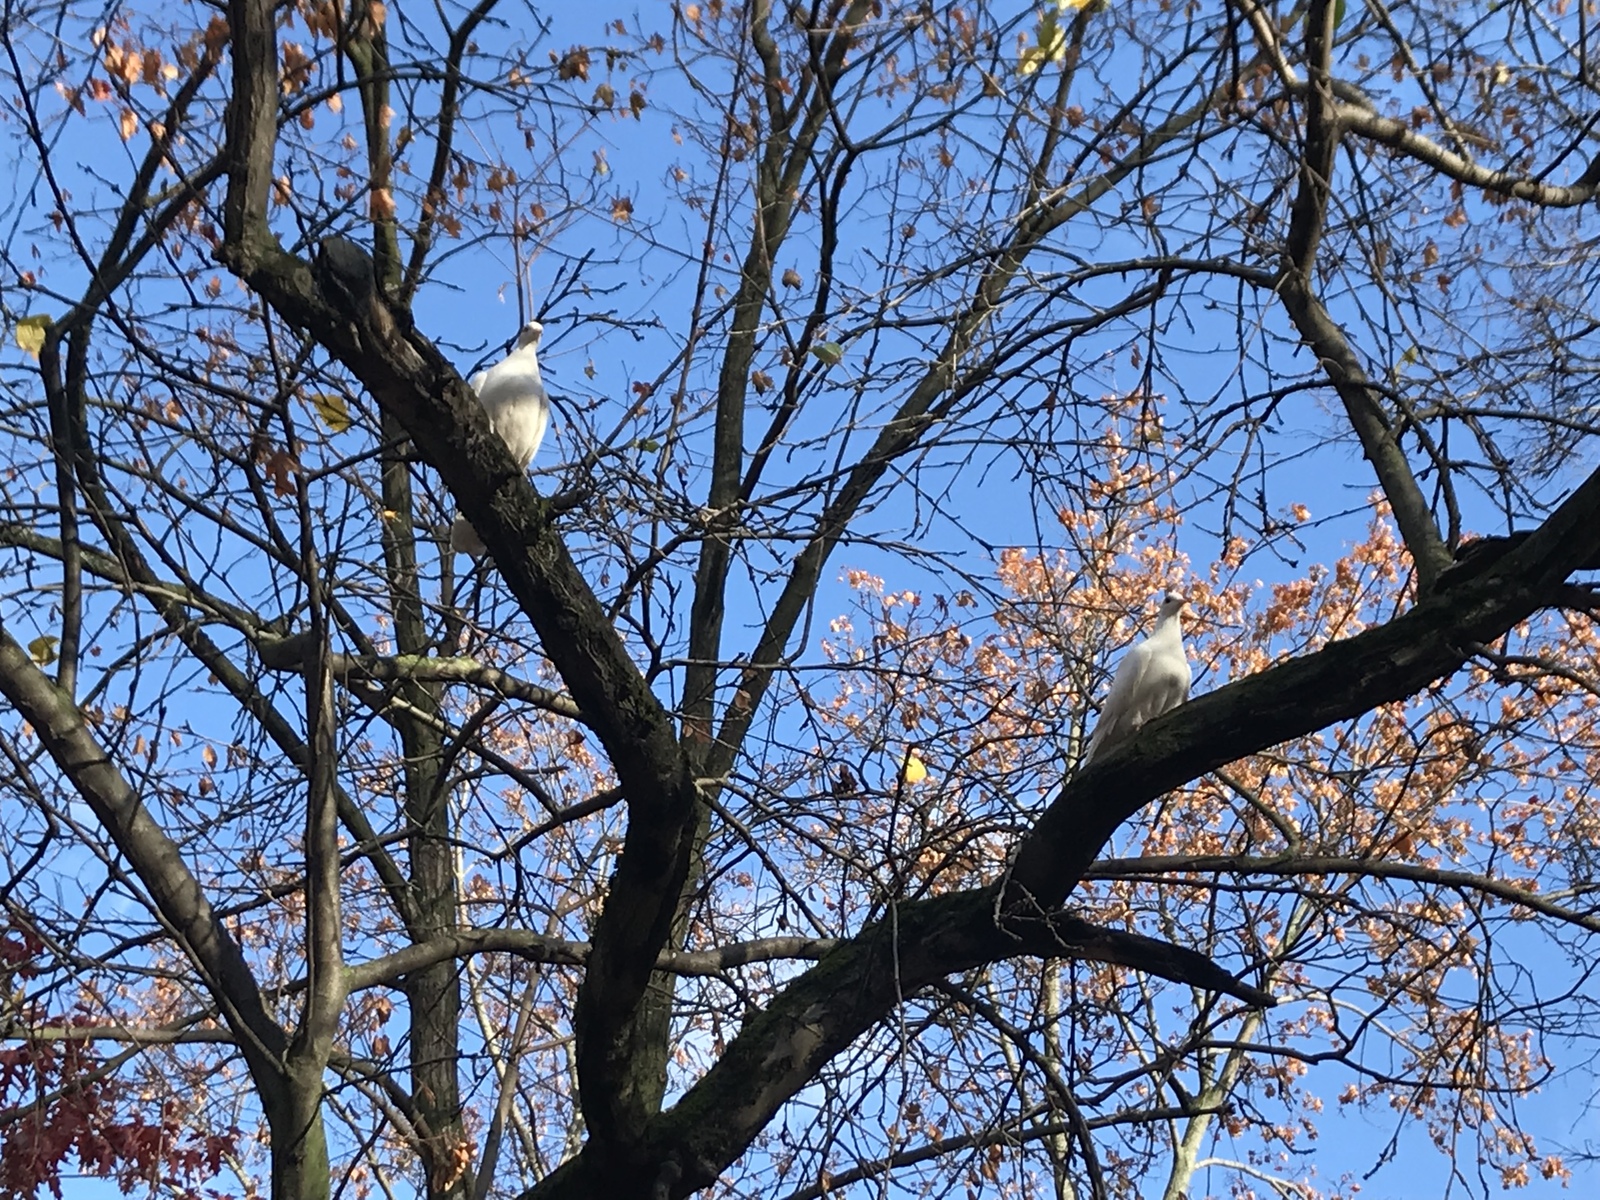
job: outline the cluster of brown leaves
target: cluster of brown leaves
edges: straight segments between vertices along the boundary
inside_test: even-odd
[[[10,988],[34,978],[45,945],[28,931],[0,928],[0,979],[10,996],[4,1007],[9,1038],[26,1028],[27,1035],[0,1048],[0,1107],[9,1117],[0,1128],[0,1200],[31,1200],[46,1190],[62,1197],[62,1174],[70,1161],[82,1172],[116,1181],[125,1192],[140,1186],[157,1186],[184,1200],[199,1200],[202,1185],[221,1173],[225,1159],[238,1153],[239,1129],[197,1131],[188,1108],[174,1096],[161,1104],[155,1121],[148,1120],[139,1092],[103,1058],[90,1038],[101,1021],[81,1012],[53,1016],[22,1000]]]

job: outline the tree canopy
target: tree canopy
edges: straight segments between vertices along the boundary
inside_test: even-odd
[[[1581,223],[1600,193],[1595,14],[1587,0],[970,4],[845,0],[677,3],[615,14],[563,5],[241,0],[100,7],[7,2],[5,141],[16,186],[0,240],[5,452],[0,535],[0,1197],[31,1196],[75,1170],[184,1195],[511,1197],[906,1194],[1349,1196],[1400,1147],[1434,1143],[1433,1176],[1472,1195],[1570,1175],[1562,1134],[1528,1121],[1524,1101],[1592,1052],[1600,771],[1600,492],[1594,239]],[[1170,587],[1188,595],[1193,698],[1081,763],[1111,673]],[[524,471],[463,381],[502,355],[537,320],[552,432]],[[1390,1145],[1350,1159],[1311,1152],[1334,1107],[1373,1113]],[[457,510],[488,549],[477,559],[449,549]]]

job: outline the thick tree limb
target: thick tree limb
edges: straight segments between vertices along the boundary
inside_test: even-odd
[[[224,206],[224,244],[230,246],[252,244],[271,239],[266,220],[268,193],[276,144],[278,99],[277,48],[271,0],[230,0],[228,6],[229,38],[233,72],[232,96],[226,110],[225,166],[230,180]]]
[[[1507,534],[1481,537],[1465,542],[1456,549],[1453,564],[1440,575],[1435,584],[1440,589],[1450,588],[1480,577],[1501,561],[1505,556],[1524,544],[1532,534],[1528,529]],[[1578,564],[1578,569],[1585,571],[1600,571],[1600,553]],[[1569,597],[1565,590],[1568,585],[1562,584],[1552,591],[1549,599],[1552,604],[1564,603]]]
[[[332,674],[328,664],[328,630],[320,562],[310,541],[312,525],[307,494],[303,482],[299,492],[305,558],[308,568],[313,635],[318,648],[306,670],[306,712],[311,751],[305,822],[307,987],[304,1006],[285,1058],[290,1072],[301,1076],[320,1105],[320,1080],[336,1035],[347,992],[342,937],[341,865],[338,844],[337,792],[338,736]]]
[[[72,697],[53,685],[5,630],[0,627],[0,690],[33,727],[58,769],[80,795],[152,897],[158,913],[194,965],[240,1047],[273,1135],[272,1174],[274,1193],[314,1199],[327,1194],[329,1175],[325,1130],[321,1117],[322,1075],[331,1038],[342,996],[337,948],[332,952],[336,971],[306,1007],[310,1025],[291,1038],[266,1008],[264,997],[239,947],[218,917],[176,846],[146,809],[85,724]],[[316,818],[323,842],[333,843],[333,801],[326,793]],[[327,871],[336,889],[337,856]],[[326,922],[326,914],[309,933],[314,939]],[[337,937],[337,904],[331,934]]]
[[[784,1102],[808,1085],[822,1065],[891,1011],[903,995],[936,979],[984,963],[1033,952],[1024,924],[1055,907],[1084,876],[1114,830],[1148,801],[1235,759],[1406,697],[1462,666],[1473,644],[1491,641],[1533,613],[1550,589],[1600,550],[1600,476],[1588,479],[1527,542],[1481,579],[1424,600],[1393,621],[1221,688],[1160,718],[1067,784],[1018,851],[1011,874],[990,888],[910,903],[826,956],[747,1022],[721,1058],[673,1108],[651,1122],[635,1157],[601,1157],[584,1151],[527,1194],[531,1197],[629,1194],[671,1161],[679,1173],[668,1194],[679,1197],[710,1184],[748,1145]]]
[[[1271,993],[1244,983],[1202,953],[1173,943],[1124,930],[1117,930],[1068,915],[1039,921],[1025,952],[1046,958],[1062,957],[1119,966],[1232,997],[1254,1007],[1267,1008],[1277,1004]]]
[[[1579,207],[1600,196],[1600,158],[1593,160],[1577,181],[1570,185],[1550,184],[1477,164],[1423,136],[1402,120],[1383,115],[1364,105],[1338,104],[1335,114],[1338,124],[1345,130],[1394,149],[1436,170],[1446,177],[1506,197],[1552,208]]]
[[[582,721],[582,714],[570,698],[558,692],[531,683],[502,670],[465,657],[445,658],[418,655],[383,657],[334,653],[328,655],[328,664],[336,679],[357,678],[390,682],[406,680],[453,683],[470,683],[508,699],[518,700],[540,710]],[[285,638],[261,638],[256,646],[263,665],[274,671],[302,670],[312,649],[308,635]]]
[[[452,365],[425,338],[404,338],[380,302],[359,314],[343,313],[316,290],[308,264],[283,252],[264,221],[276,112],[256,102],[263,88],[275,87],[276,45],[269,0],[233,0],[229,9],[235,44],[227,237],[219,256],[288,321],[306,330],[348,367],[437,469],[486,543],[579,709],[590,714],[628,801],[630,816],[624,847],[611,879],[575,1015],[580,1081],[599,1107],[584,1114],[595,1132],[620,1132],[619,1114],[604,1111],[605,1099],[619,1095],[630,1068],[628,1030],[644,998],[651,971],[668,938],[681,887],[688,873],[697,795],[694,775],[678,746],[670,717],[647,685],[552,525],[548,504],[537,496]]]
[[[1424,589],[1432,586],[1451,560],[1427,501],[1396,436],[1396,432],[1369,377],[1345,335],[1313,291],[1308,279],[1290,270],[1279,287],[1279,296],[1302,339],[1313,350],[1344,406],[1345,411],[1384,492]]]
[[[511,953],[532,962],[580,967],[588,962],[594,950],[590,943],[569,941],[518,929],[467,930],[407,948],[347,969],[348,987],[353,991],[391,984],[404,974],[437,963],[487,953]],[[836,940],[792,937],[776,937],[731,944],[704,951],[662,952],[654,965],[661,971],[683,975],[699,976],[716,975],[735,967],[761,962],[818,959],[837,946]]]
[[[1170,980],[1216,991],[1256,1006],[1271,1007],[1275,1002],[1270,994],[1242,982],[1199,952],[1142,935],[1106,928],[1070,914],[1057,914],[1015,926],[1024,942],[1017,952],[1041,957],[1070,958],[1123,966]],[[391,984],[405,974],[436,963],[488,953],[509,953],[540,964],[584,966],[593,950],[589,943],[565,940],[518,929],[467,930],[413,946],[346,969],[347,986],[351,992]],[[730,944],[704,951],[662,952],[655,966],[663,972],[688,976],[715,975],[736,967],[763,962],[820,959],[843,944],[837,939],[774,937]],[[303,981],[289,986],[300,991]]]
[[[1340,136],[1329,68],[1333,44],[1334,0],[1313,0],[1306,15],[1305,48],[1309,78],[1303,90],[1307,110],[1300,173],[1285,245],[1280,298],[1302,339],[1317,357],[1339,397],[1388,500],[1423,587],[1429,587],[1450,559],[1429,507],[1377,393],[1346,336],[1332,318],[1314,290],[1316,255],[1326,217],[1334,159]]]
[[[172,633],[257,722],[286,758],[309,776],[311,754],[307,744],[226,651],[213,640],[195,618],[192,609],[219,611],[244,636],[260,636],[267,623],[257,614],[229,605],[213,596],[195,596],[185,584],[158,578],[132,537],[113,518],[92,480],[86,485],[102,500],[93,507],[96,520],[119,552],[116,556],[85,546],[81,563],[93,574],[146,597]],[[406,881],[362,810],[341,787],[336,792],[339,819],[367,856],[403,922],[412,927],[414,908]],[[44,538],[25,526],[0,523],[0,545],[17,545],[56,558],[64,553],[60,540]]]
[[[258,1086],[269,1092],[281,1071],[288,1038],[266,1008],[262,994],[238,946],[216,915],[177,847],[154,820],[86,726],[72,698],[59,690],[37,667],[9,633],[0,628],[0,690],[31,726],[59,769],[96,816],[153,899],[160,915],[196,966],[245,1055]]]
[[[267,235],[246,237],[224,249],[222,256],[290,321],[314,332],[414,439],[424,456],[436,465],[499,560],[503,573],[580,708],[602,714],[594,727],[607,751],[630,805],[631,819],[580,996],[580,1065],[601,1074],[626,1071],[625,1046],[617,1038],[642,998],[651,968],[665,943],[678,890],[687,873],[695,785],[667,715],[644,681],[550,523],[548,506],[536,496],[454,369],[429,342],[402,339],[380,304],[373,307],[360,329],[314,290],[306,264],[284,253]],[[246,2],[241,20],[266,20]],[[249,179],[233,178],[233,188],[257,186]]]
[[[1287,240],[1287,258],[1292,271],[1308,280],[1313,277],[1316,255],[1326,217],[1335,152],[1338,144],[1338,127],[1334,120],[1330,70],[1333,45],[1335,0],[1311,0],[1305,15],[1305,54],[1308,67],[1304,144],[1300,157],[1300,182],[1293,203]]]

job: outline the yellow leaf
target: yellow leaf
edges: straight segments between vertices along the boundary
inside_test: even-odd
[[[1024,75],[1032,74],[1048,62],[1062,62],[1066,53],[1066,41],[1065,32],[1060,26],[1056,13],[1046,11],[1037,28],[1037,45],[1023,49],[1019,59],[1019,72]]]
[[[914,785],[924,782],[928,776],[928,770],[914,749],[908,748],[902,766],[902,777],[905,783]]]
[[[48,666],[57,660],[56,647],[59,642],[59,638],[49,635],[42,635],[32,640],[28,645],[29,654],[37,665]]]
[[[17,346],[36,360],[45,341],[47,332],[52,324],[51,318],[44,314],[36,314],[21,319],[17,324],[15,338]]]
[[[344,432],[352,426],[353,420],[341,396],[330,393],[313,393],[308,397],[314,409],[325,425],[335,434]]]

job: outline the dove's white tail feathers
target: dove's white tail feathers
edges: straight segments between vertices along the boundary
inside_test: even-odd
[[[486,553],[486,546],[466,518],[458,513],[453,520],[450,531],[449,542],[452,552],[458,554],[466,554],[476,557]]]

